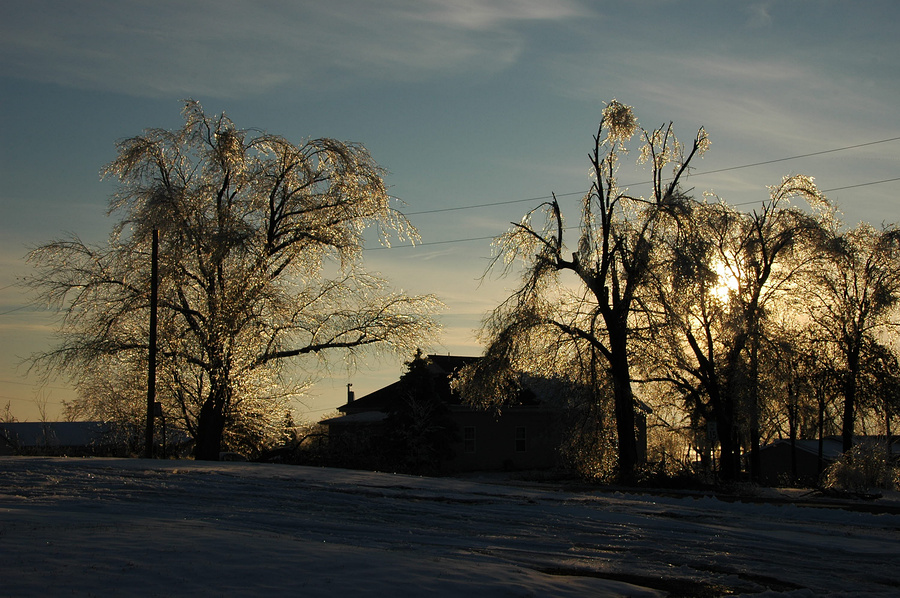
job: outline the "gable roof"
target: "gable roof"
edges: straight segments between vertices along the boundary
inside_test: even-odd
[[[399,380],[339,407],[337,410],[343,413],[354,413],[364,411],[391,411],[399,399],[398,398],[402,385]]]
[[[842,453],[842,442],[833,438],[823,438],[823,457],[827,460],[836,460]],[[817,456],[819,441],[816,439],[797,439],[795,443],[797,450]],[[771,450],[783,446],[788,448],[792,445],[790,439],[779,439],[766,446],[760,448],[761,451]]]
[[[452,405],[461,405],[461,399],[450,387],[451,377],[462,367],[476,361],[481,358],[477,357],[442,355],[428,355],[428,370],[432,375],[437,383],[437,391],[445,403]],[[390,412],[397,408],[402,400],[403,382],[399,380],[352,401],[338,408],[341,413],[348,414],[370,411]]]

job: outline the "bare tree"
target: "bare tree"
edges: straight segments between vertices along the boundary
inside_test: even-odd
[[[0,423],[13,423],[19,420],[12,414],[10,401],[7,401],[5,405],[1,411],[0,409]]]
[[[772,189],[769,200],[752,213],[741,212],[721,201],[694,205],[691,218],[686,220],[678,232],[668,237],[668,264],[653,271],[660,334],[650,340],[665,351],[660,360],[661,378],[670,381],[692,404],[696,421],[714,422],[720,449],[720,473],[725,480],[735,480],[740,472],[741,445],[759,446],[759,355],[767,312],[786,308],[786,296],[793,290],[801,273],[809,270],[818,258],[814,248],[822,236],[822,220],[831,218],[832,209],[808,176],[791,176]],[[817,216],[790,205],[792,198],[804,199],[817,210]]]
[[[844,452],[852,448],[860,379],[865,361],[866,346],[877,346],[879,334],[900,324],[896,309],[900,296],[900,229],[894,226],[878,229],[864,223],[851,230],[842,233],[834,232],[828,245],[829,265],[816,272],[815,284],[809,286],[814,298],[809,304],[809,314],[827,340],[836,346],[841,357],[842,385],[844,404],[842,420],[842,439]]]
[[[154,129],[118,143],[118,156],[105,170],[120,181],[109,212],[121,216],[105,246],[89,246],[77,238],[50,242],[29,254],[37,272],[31,282],[43,299],[62,311],[60,346],[37,357],[38,363],[64,369],[77,379],[103,359],[130,365],[146,359],[151,236],[153,230],[160,230],[159,350],[163,381],[169,381],[169,398],[196,441],[196,458],[217,459],[226,432],[240,427],[239,419],[284,415],[281,404],[267,414],[249,405],[266,404],[285,359],[340,350],[349,360],[363,346],[406,354],[436,327],[430,315],[438,304],[432,296],[413,297],[390,291],[385,280],[361,268],[364,230],[373,226],[384,244],[395,238],[416,240],[416,232],[390,202],[380,169],[362,145],[321,138],[296,145],[279,136],[239,129],[225,115],[207,116],[195,100],[184,106],[184,127],[174,131]]]
[[[476,400],[496,400],[505,374],[519,367],[552,371],[561,355],[566,356],[566,364],[583,364],[581,372],[569,372],[576,379],[597,380],[609,376],[612,386],[620,477],[631,478],[639,458],[635,435],[635,401],[631,376],[630,343],[638,318],[641,295],[649,272],[654,268],[655,250],[659,237],[686,215],[689,203],[680,186],[693,158],[703,153],[709,142],[704,129],[700,129],[687,150],[676,140],[671,123],[650,131],[640,128],[631,108],[614,100],[604,109],[590,158],[593,182],[583,201],[579,235],[573,250],[565,244],[566,225],[557,198],[530,212],[499,240],[500,252],[494,263],[503,260],[508,270],[518,258],[525,266],[522,284],[486,321],[484,332],[488,345],[485,358],[469,374],[468,394]],[[635,197],[619,187],[617,176],[620,157],[636,131],[641,136],[640,161],[649,165],[652,190],[648,197]],[[574,274],[574,280],[562,279],[564,273]],[[535,215],[543,215],[543,221],[535,222]]]
[[[880,418],[879,422],[883,427],[885,437],[889,443],[892,435],[892,421],[900,412],[900,360],[894,348],[882,343],[870,343],[865,349],[864,353],[866,358],[861,371],[862,376],[859,385],[862,407],[866,408]]]

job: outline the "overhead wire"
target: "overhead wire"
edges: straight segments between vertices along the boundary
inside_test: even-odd
[[[393,246],[386,246],[370,248],[366,248],[367,251],[390,249],[394,249],[404,247],[418,247],[487,240],[493,240],[497,238],[497,234],[492,236],[475,237],[416,243],[415,245]],[[822,193],[828,193],[843,190],[891,182],[900,181],[900,177],[892,178],[821,190]],[[517,200],[492,204],[443,209],[437,211],[449,211],[457,209],[464,209],[497,205],[501,205],[505,203],[517,203],[527,201],[533,201],[550,199],[554,196],[547,196],[525,200]],[[752,201],[733,203],[734,207],[738,207],[760,203],[764,200],[754,200]],[[567,227],[566,230],[572,229],[576,227]],[[571,193],[565,195],[575,195],[578,193]],[[556,197],[560,197],[564,195],[557,194]]]
[[[18,307],[14,308],[1,312],[0,311],[0,316],[2,316],[10,314],[33,306],[29,305],[23,305]]]
[[[900,140],[900,137],[895,137],[869,142],[851,145],[825,150],[781,158],[763,161],[754,163],[695,173],[693,176],[697,176],[723,172],[736,170],[787,161],[797,159],[816,156],[853,149]]]
[[[693,177],[725,172],[833,153],[896,141],[900,140],[899,136],[884,139],[786,157],[734,166],[707,171],[692,173]],[[407,212],[408,216],[440,213],[515,204],[549,200],[555,198],[579,195],[584,195],[585,191],[580,191],[517,199],[483,203]],[[414,247],[418,247],[487,240],[495,240],[496,236],[476,237],[417,243]],[[896,177],[821,190],[825,193],[886,183],[900,181],[900,177]],[[381,246],[383,247],[367,248],[366,251],[389,249],[414,246]],[[761,202],[755,201],[732,204],[736,206],[750,205]],[[626,187],[648,184],[650,180],[626,185]]]
[[[832,153],[874,145],[886,143],[900,140],[900,136],[885,139],[803,154],[723,168],[707,171],[695,172],[690,175],[695,177],[743,169],[787,161]],[[488,207],[545,200],[555,197],[563,197],[577,195],[584,195],[585,191],[574,192],[518,199],[450,207],[407,212],[407,216],[447,212]],[[837,190],[893,181],[898,179],[886,179],[888,180],[832,189]],[[650,181],[642,181],[642,182],[625,185],[627,187],[650,183]]]

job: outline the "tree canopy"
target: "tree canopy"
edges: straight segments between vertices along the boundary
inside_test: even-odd
[[[489,316],[485,328],[488,357],[472,369],[466,393],[477,402],[480,388],[490,388],[489,381],[514,368],[534,368],[537,359],[548,372],[563,364],[580,370],[569,374],[600,392],[611,387],[615,417],[619,473],[624,479],[632,476],[639,459],[635,433],[635,399],[632,386],[631,355],[635,322],[649,273],[655,268],[656,248],[661,238],[684,217],[690,207],[680,185],[693,159],[705,152],[710,142],[701,128],[687,148],[677,141],[671,123],[650,131],[640,128],[632,108],[614,100],[604,110],[590,157],[592,186],[583,199],[578,236],[572,250],[565,242],[566,228],[561,209],[556,199],[529,213],[500,238],[498,259],[510,266],[520,258],[524,264],[522,283],[517,291]],[[646,197],[634,196],[618,186],[619,159],[636,133],[640,138],[640,162],[647,165],[651,180],[651,193]],[[560,277],[566,272],[576,275],[573,287]],[[667,169],[673,168],[672,176],[665,181]],[[545,217],[535,223],[535,214]]]
[[[730,481],[738,480],[748,453],[751,474],[759,473],[758,446],[778,428],[784,411],[790,436],[796,438],[802,415],[820,436],[831,426],[834,380],[841,378],[844,402],[843,431],[846,447],[852,436],[857,385],[863,364],[889,372],[893,360],[871,347],[886,345],[876,334],[897,322],[898,286],[897,234],[894,226],[877,231],[865,225],[843,233],[835,209],[808,175],[787,175],[755,209],[740,210],[711,193],[698,196],[684,186],[695,161],[710,145],[702,127],[687,146],[676,140],[672,123],[648,130],[639,126],[632,108],[614,100],[605,107],[589,158],[593,185],[583,199],[578,226],[568,226],[556,196],[528,213],[499,238],[492,268],[502,267],[503,276],[517,268],[523,278],[513,293],[486,317],[482,332],[486,347],[485,358],[464,372],[459,385],[468,401],[481,405],[500,402],[524,371],[563,376],[592,391],[594,408],[584,410],[599,436],[613,428],[618,478],[633,478],[641,467],[643,420],[647,415],[671,433],[684,433],[689,451],[685,463],[698,459],[708,465],[711,447],[719,446],[718,477]],[[637,136],[638,162],[648,170],[650,193],[642,197],[618,186],[618,164]],[[893,401],[890,385],[879,385],[883,398],[872,402],[889,430]]]
[[[109,210],[118,220],[106,245],[91,246],[76,237],[52,242],[34,249],[29,256],[37,271],[31,282],[44,300],[61,310],[60,345],[36,358],[46,365],[63,368],[85,387],[97,376],[117,370],[142,368],[147,356],[151,237],[159,230],[159,323],[160,369],[167,409],[173,411],[196,441],[196,457],[215,460],[230,432],[248,427],[256,429],[283,418],[284,387],[275,384],[285,359],[314,354],[322,358],[336,351],[349,360],[363,346],[406,355],[437,328],[431,315],[439,305],[434,296],[411,296],[391,290],[386,280],[362,267],[364,232],[375,228],[382,243],[417,239],[416,231],[391,202],[383,180],[384,173],[362,145],[324,138],[295,144],[277,135],[237,128],[226,115],[208,116],[196,101],[186,101],[183,112],[184,126],[176,130],[151,129],[117,144],[118,156],[104,171],[120,183]],[[79,399],[90,405],[90,395]]]

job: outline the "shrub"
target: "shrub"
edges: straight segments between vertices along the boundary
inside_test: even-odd
[[[900,488],[898,477],[898,468],[891,460],[889,453],[884,445],[876,442],[857,444],[824,472],[822,485],[825,489],[850,492],[867,492],[873,489],[884,489],[891,490],[895,488]]]

